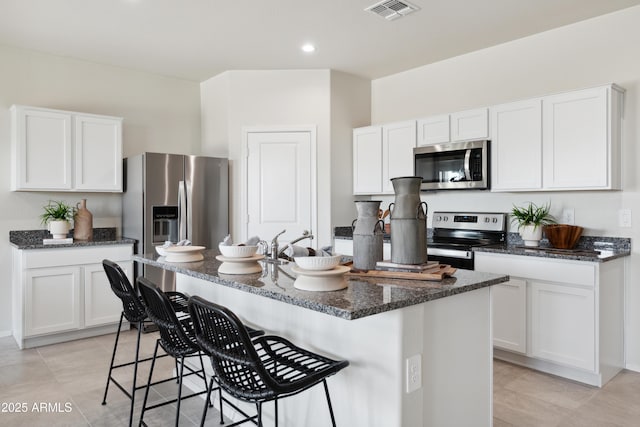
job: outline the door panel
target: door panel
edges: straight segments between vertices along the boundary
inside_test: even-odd
[[[248,217],[247,236],[258,236],[262,239],[269,240],[284,229],[288,230],[279,241],[285,242],[301,235],[305,229],[312,232],[312,195],[315,191],[312,187],[312,179],[311,136],[310,132],[253,132],[248,134],[248,201],[247,205]],[[310,246],[310,242],[306,241],[302,244]]]

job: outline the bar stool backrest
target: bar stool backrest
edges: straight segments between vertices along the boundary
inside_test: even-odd
[[[139,277],[137,280],[138,287],[143,300],[147,308],[147,315],[152,322],[158,327],[160,334],[160,342],[165,351],[175,357],[191,354],[200,350],[199,346],[194,338],[189,337],[185,329],[185,325],[190,326],[190,318],[179,320],[173,307],[167,295],[158,288],[155,284],[145,277]]]
[[[102,261],[103,267],[108,278],[112,291],[122,302],[124,315],[127,320],[134,323],[142,321],[146,318],[146,313],[145,308],[136,292],[134,290],[126,275],[122,270],[119,265],[112,261],[106,259]]]
[[[239,398],[248,400],[267,399],[278,394],[275,390],[279,387],[272,381],[264,368],[245,326],[235,314],[227,308],[208,301],[197,296],[192,296],[189,300],[189,309],[194,325],[197,343],[211,356],[212,365],[219,383],[227,392]]]

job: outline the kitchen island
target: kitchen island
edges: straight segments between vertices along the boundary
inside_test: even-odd
[[[492,422],[492,362],[490,286],[508,280],[508,276],[459,270],[452,277],[439,282],[429,282],[349,277],[347,289],[330,292],[309,292],[294,288],[296,276],[291,269],[292,264],[278,265],[262,262],[263,272],[249,275],[219,275],[215,251],[205,251],[205,260],[192,263],[169,263],[154,255],[133,255],[135,261],[177,272],[176,290],[225,305],[237,313],[248,324],[285,337],[297,344],[337,359],[348,359],[351,366],[328,380],[338,426],[490,426]],[[327,426],[330,422],[322,388],[316,388],[279,403],[280,425]],[[272,418],[273,405],[266,405],[266,419]],[[235,418],[233,412],[225,407],[225,415]]]

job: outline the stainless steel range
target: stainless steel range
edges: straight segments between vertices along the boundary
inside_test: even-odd
[[[474,260],[473,247],[492,245],[505,242],[507,233],[507,213],[464,212],[433,212],[432,225],[433,234],[427,244],[428,261],[437,261],[443,264],[448,264],[453,267],[474,270]]]

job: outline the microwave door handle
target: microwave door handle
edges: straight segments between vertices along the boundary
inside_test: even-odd
[[[470,167],[471,149],[467,149],[465,153],[464,162],[464,168],[465,178],[467,181],[471,181],[471,172]]]
[[[179,234],[178,239],[179,241],[183,240],[187,238],[187,232],[186,228],[187,216],[186,211],[187,207],[186,192],[185,185],[185,181],[179,181],[178,188],[178,214]]]

